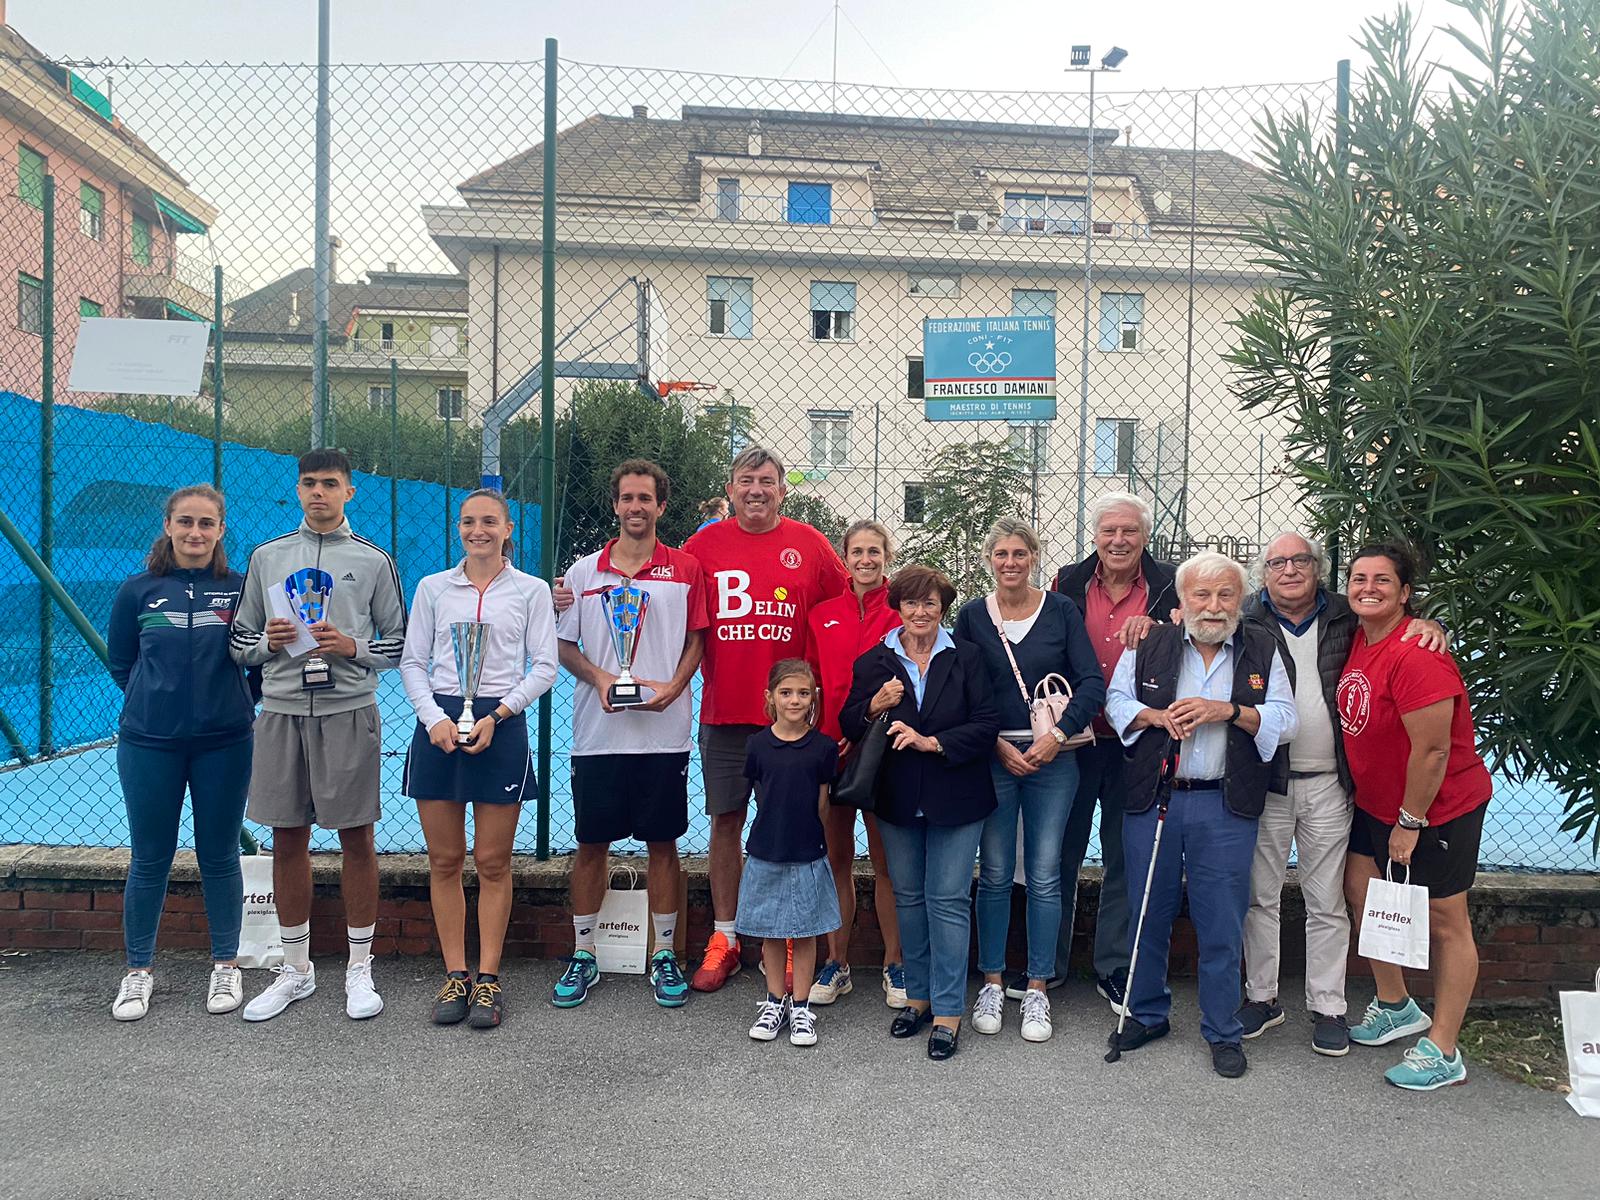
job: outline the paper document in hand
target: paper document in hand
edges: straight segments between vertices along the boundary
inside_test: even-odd
[[[295,624],[296,636],[285,648],[291,657],[297,657],[318,649],[318,644],[282,588],[272,587],[267,589],[271,617],[290,620]]]

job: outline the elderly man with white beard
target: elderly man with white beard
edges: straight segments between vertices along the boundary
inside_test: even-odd
[[[1128,996],[1129,1018],[1117,1041],[1121,1051],[1133,1050],[1168,1033],[1171,996],[1166,979],[1171,932],[1187,877],[1189,909],[1198,941],[1201,1026],[1217,1075],[1234,1079],[1246,1072],[1239,1008],[1243,925],[1250,898],[1250,875],[1259,818],[1263,810],[1274,756],[1280,743],[1293,737],[1299,724],[1292,689],[1275,640],[1261,629],[1240,624],[1247,576],[1237,561],[1206,551],[1180,564],[1175,578],[1183,623],[1154,626],[1138,647],[1122,653],[1109,688],[1105,715],[1128,751],[1123,845],[1131,908],[1137,909],[1150,864],[1158,817],[1155,796],[1164,760],[1175,742],[1180,754]]]

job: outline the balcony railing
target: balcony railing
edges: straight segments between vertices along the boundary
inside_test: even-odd
[[[463,337],[453,340],[447,345],[436,345],[427,338],[405,336],[394,338],[370,337],[352,337],[343,344],[343,351],[355,355],[390,356],[400,358],[459,359],[465,357],[467,350],[467,339]]]

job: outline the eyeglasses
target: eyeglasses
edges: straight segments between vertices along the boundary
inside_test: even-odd
[[[1290,556],[1282,556],[1266,559],[1264,566],[1273,573],[1281,573],[1291,563],[1299,569],[1304,570],[1312,566],[1316,560],[1313,555],[1306,553],[1300,553]]]

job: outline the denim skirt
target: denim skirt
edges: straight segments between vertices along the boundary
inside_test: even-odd
[[[736,920],[737,934],[760,938],[800,938],[825,935],[840,928],[841,918],[833,875],[826,857],[810,862],[772,862],[749,855],[746,860],[741,880]]]

